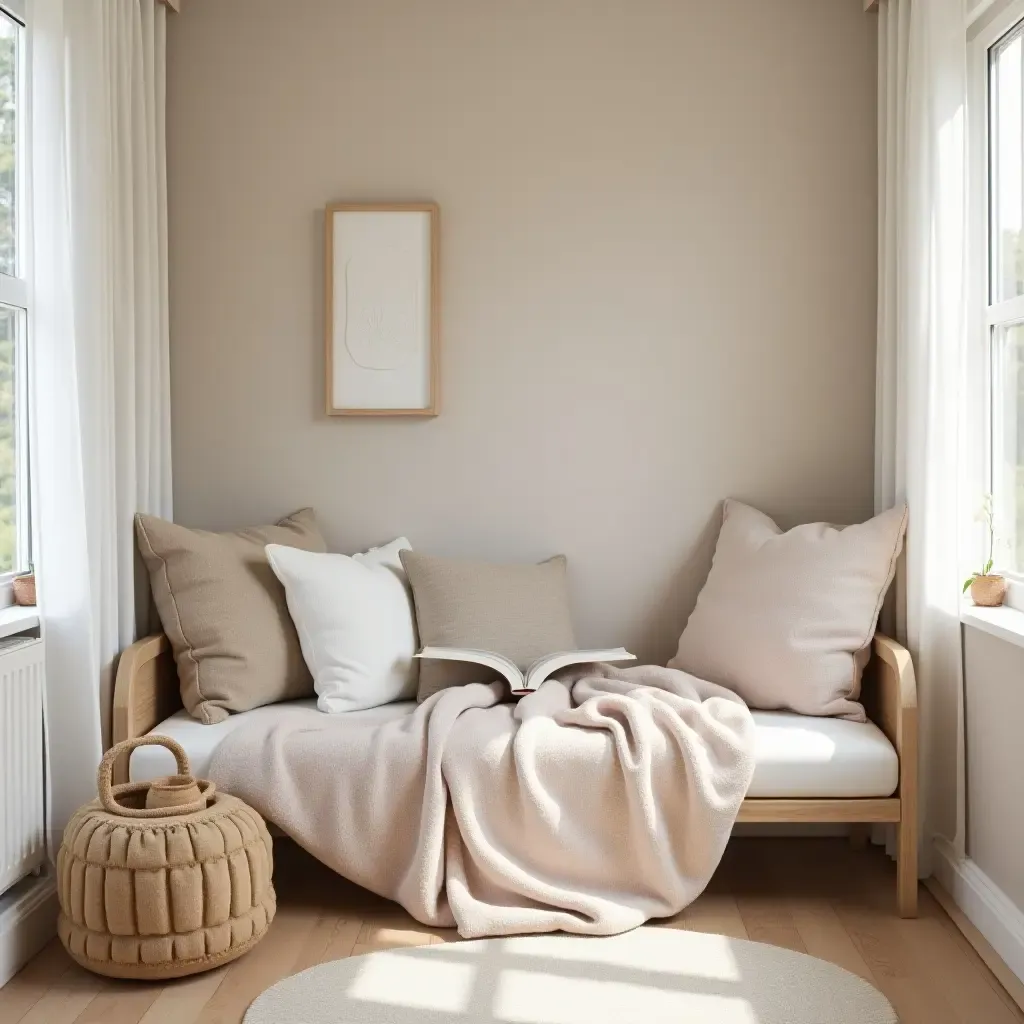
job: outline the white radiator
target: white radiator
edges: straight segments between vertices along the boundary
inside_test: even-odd
[[[0,640],[0,893],[43,865],[45,857],[44,669],[42,640],[13,637]]]

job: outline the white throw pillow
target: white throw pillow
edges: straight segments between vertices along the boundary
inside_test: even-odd
[[[398,552],[412,547],[404,537],[389,544],[355,556],[311,552],[275,544],[266,545],[268,562],[285,589],[288,608],[296,627],[304,659],[312,675],[320,711],[334,713],[367,709],[395,701],[415,698],[418,679],[418,664],[413,656],[417,648],[415,621],[411,595]]]
[[[862,524],[839,529],[822,523],[803,525],[783,533],[769,517],[737,501],[727,500],[711,571],[669,665],[734,690],[755,710],[789,709],[802,714],[865,721],[864,708],[858,703],[861,675],[867,661],[878,615],[902,546],[907,517],[906,506],[896,507]]]

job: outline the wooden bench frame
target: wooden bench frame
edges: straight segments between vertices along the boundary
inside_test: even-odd
[[[917,861],[918,738],[916,681],[910,655],[900,644],[876,633],[862,688],[862,700],[870,717],[892,742],[899,759],[899,787],[892,797],[873,799],[745,799],[738,820],[753,823],[845,823],[861,826],[886,822],[897,826],[897,904],[900,917],[914,917],[917,913],[918,876]],[[112,739],[115,743],[147,733],[181,707],[178,679],[168,639],[161,633],[136,642],[122,653],[117,669],[113,700]],[[124,758],[115,767],[114,782],[127,781],[128,762]]]

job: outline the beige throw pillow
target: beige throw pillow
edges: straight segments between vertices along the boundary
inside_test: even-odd
[[[311,509],[303,509],[271,526],[249,528],[224,534],[191,529],[151,516],[136,516],[138,544],[149,571],[154,600],[176,660],[183,704],[189,713],[207,725],[222,721],[232,712],[242,712],[266,704],[313,695],[313,686],[286,603],[285,591],[268,563],[264,546],[273,543],[318,552],[327,550]]]
[[[737,501],[727,500],[711,571],[669,665],[734,690],[754,709],[789,709],[802,714],[866,720],[859,698],[861,677],[885,593],[893,577],[906,526],[907,507],[896,507],[860,525],[841,528],[811,523],[783,533],[769,517]]]
[[[565,556],[557,556],[539,564],[495,564],[460,561],[404,550],[399,554],[414,596],[420,645],[462,647],[501,653],[523,668],[547,653],[575,650],[576,646],[571,618]],[[421,701],[447,687],[485,681],[493,677],[483,666],[463,663],[425,660],[421,661],[417,700]]]

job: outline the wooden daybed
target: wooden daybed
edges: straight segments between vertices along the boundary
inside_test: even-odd
[[[897,904],[900,917],[914,917],[917,913],[917,805],[918,783],[917,703],[914,669],[907,649],[879,633],[873,640],[872,656],[864,676],[861,698],[871,720],[880,728],[895,749],[899,764],[897,792],[885,798],[773,799],[749,798],[744,801],[738,821],[750,823],[846,823],[860,827],[854,834],[861,838],[864,826],[876,823],[893,823],[897,830]],[[141,639],[123,652],[117,668],[113,703],[112,743],[146,734],[182,707],[176,670],[168,639],[161,633]],[[128,781],[128,765],[126,760],[115,767],[114,782]]]

